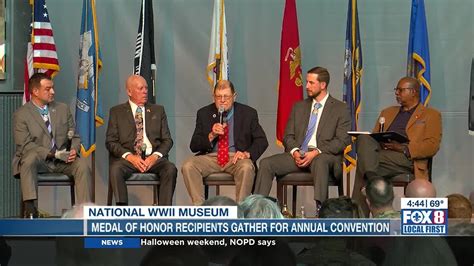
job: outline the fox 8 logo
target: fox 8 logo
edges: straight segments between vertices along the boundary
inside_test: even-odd
[[[426,224],[445,224],[446,222],[446,210],[431,210],[422,209],[418,210],[403,210],[403,224],[417,224],[421,225]]]

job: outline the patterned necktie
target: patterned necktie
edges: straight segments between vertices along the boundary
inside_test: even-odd
[[[314,108],[310,116],[310,119],[308,124],[308,128],[306,133],[305,138],[302,145],[300,149],[306,152],[307,150],[308,152],[308,145],[311,138],[314,133],[316,126],[318,115],[318,110],[323,106],[319,103],[315,103],[314,106]]]
[[[227,125],[224,129],[224,135],[220,135],[219,137],[218,144],[217,162],[222,168],[226,165],[229,160],[229,140],[228,142],[229,134],[229,128]]]
[[[136,135],[135,144],[134,148],[137,155],[141,156],[142,150],[143,138],[143,116],[142,109],[141,107],[137,107],[134,120],[135,120],[136,130],[137,134]]]
[[[52,132],[52,128],[51,123],[50,123],[48,114],[49,112],[47,107],[43,108],[45,109],[40,109],[40,113],[41,111],[42,118],[49,133],[51,138],[51,152],[55,152],[57,148],[56,145]]]

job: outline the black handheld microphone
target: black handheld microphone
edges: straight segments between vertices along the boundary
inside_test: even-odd
[[[380,128],[380,132],[383,132],[384,130],[385,117],[380,117],[379,120]]]
[[[144,160],[146,159],[146,153],[147,145],[144,143],[143,142],[140,148],[141,148],[141,159]]]
[[[224,107],[222,106],[220,106],[218,111],[219,113],[219,123],[221,124],[223,123],[223,119]]]
[[[67,133],[67,136],[68,140],[67,138],[66,151],[70,152],[69,151],[71,150],[72,140],[73,136],[74,138],[74,132],[73,130],[69,130]]]

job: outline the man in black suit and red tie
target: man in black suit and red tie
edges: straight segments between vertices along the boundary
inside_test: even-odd
[[[168,126],[166,114],[163,106],[147,103],[148,91],[147,83],[144,78],[138,75],[131,75],[126,82],[126,87],[129,98],[128,102],[115,106],[110,110],[109,121],[106,136],[106,146],[110,154],[110,162],[109,175],[117,205],[128,205],[128,196],[125,181],[132,173],[141,172],[156,173],[160,180],[159,205],[171,205],[176,182],[177,172],[176,166],[167,159],[173,143]]]
[[[261,156],[268,146],[268,142],[265,133],[259,123],[256,110],[246,105],[235,102],[236,95],[234,86],[230,81],[222,80],[214,86],[214,102],[202,108],[197,112],[196,125],[190,144],[191,151],[199,154],[186,160],[181,168],[186,187],[194,205],[199,205],[204,201],[203,190],[203,177],[215,172],[225,172],[233,174],[236,185],[236,201],[240,202],[251,193],[255,174],[255,161]]]

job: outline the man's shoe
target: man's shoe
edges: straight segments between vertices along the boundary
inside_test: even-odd
[[[35,204],[34,200],[28,200],[24,202],[24,208],[23,218],[37,218],[39,217],[39,213],[35,205]]]
[[[322,204],[320,201],[316,200],[316,206],[315,217],[318,218],[319,218],[319,215]]]

